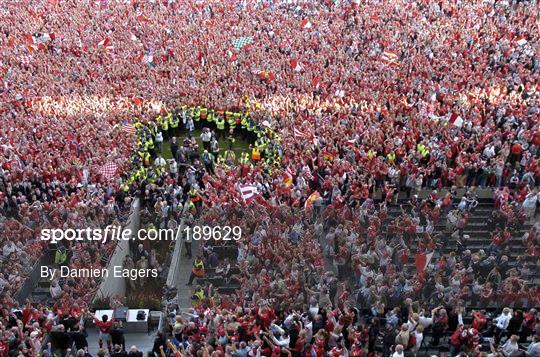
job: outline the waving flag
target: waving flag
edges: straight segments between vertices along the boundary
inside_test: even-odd
[[[136,106],[142,106],[143,102],[144,101],[142,97],[132,97],[131,100]]]
[[[319,192],[317,191],[315,191],[309,196],[305,202],[304,208],[307,209],[312,207],[314,202],[321,197]]]
[[[155,67],[154,58],[154,51],[151,49],[148,50],[144,52],[139,58],[140,63],[145,64],[151,67]]]
[[[310,134],[305,133],[301,131],[295,127],[293,130],[293,133],[294,137],[301,138],[309,138],[310,136]]]
[[[118,167],[116,163],[112,162],[107,163],[101,167],[100,172],[101,175],[104,179],[108,180],[112,179],[115,175]]]
[[[253,42],[253,38],[251,37],[242,37],[232,40],[233,47],[238,51],[242,48],[252,43]]]
[[[303,65],[298,60],[294,59],[290,60],[290,65],[293,70],[297,72],[299,72],[303,70]]]
[[[282,175],[282,182],[285,186],[286,187],[291,187],[293,184],[293,177],[291,172],[289,168],[287,168],[287,169]]]
[[[311,29],[313,26],[311,22],[308,20],[306,19],[301,22],[301,28],[305,30],[306,29]]]
[[[133,125],[126,122],[125,121],[122,125],[122,130],[126,132],[131,134],[135,134],[137,131],[137,130]]]
[[[106,37],[98,43],[98,46],[101,47],[105,48],[107,50],[112,50],[114,47],[111,42],[111,40],[107,37]]]
[[[427,267],[432,257],[434,252],[433,251],[427,254],[425,252],[421,253],[417,253],[415,256],[415,265],[418,273],[419,272],[423,272]]]
[[[275,80],[275,74],[272,72],[270,71],[256,70],[254,72],[259,78],[268,82]]]
[[[237,56],[236,57],[236,53],[230,50],[227,50],[226,55],[229,62],[233,62],[235,61]]]
[[[239,185],[239,189],[243,200],[247,202],[249,200],[258,195],[258,191],[256,186],[245,184],[247,185]]]
[[[382,53],[382,61],[388,64],[391,64],[398,65],[398,54],[392,51],[387,50]]]
[[[515,39],[515,43],[519,45],[519,46],[523,46],[524,45],[528,42],[524,35],[521,36]]]
[[[148,22],[151,20],[148,17],[142,14],[141,10],[137,10],[136,15],[137,20],[141,22]]]

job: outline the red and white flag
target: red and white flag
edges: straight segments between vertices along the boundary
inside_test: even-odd
[[[122,130],[126,132],[131,134],[135,134],[137,131],[137,129],[131,124],[127,123],[123,123],[122,126]]]
[[[251,199],[258,195],[258,191],[256,186],[246,184],[244,185],[240,184],[242,185],[239,185],[239,189],[242,197],[244,201],[248,202]]]
[[[108,180],[112,179],[115,175],[118,168],[116,163],[112,162],[107,163],[101,167],[100,172],[101,176],[105,179]]]
[[[236,61],[237,55],[236,53],[230,50],[227,50],[226,55],[229,62],[233,62]]]
[[[106,49],[107,50],[112,50],[114,47],[111,42],[111,40],[107,37],[103,39],[98,43],[99,48],[100,47],[102,47]]]
[[[303,70],[303,66],[301,62],[295,59],[291,59],[290,61],[290,65],[291,67],[294,71],[299,72]]]
[[[296,127],[293,129],[293,133],[294,137],[301,138],[309,138],[310,136],[310,135],[301,131],[297,128]]]
[[[301,28],[304,29],[311,29],[313,26],[311,22],[309,20],[305,19],[301,22]]]
[[[430,262],[434,252],[433,251],[431,252],[426,254],[425,252],[421,253],[417,253],[415,256],[415,264],[417,271],[417,272],[421,272],[425,270]]]
[[[320,78],[317,76],[315,76],[312,80],[312,86],[316,88],[317,90],[320,86]]]
[[[524,35],[520,36],[515,39],[515,43],[521,46],[525,45],[528,42]]]
[[[143,102],[144,101],[142,97],[135,96],[137,97],[132,97],[131,100],[136,106],[142,106]]]
[[[381,57],[383,62],[389,64],[398,64],[398,54],[392,51],[387,50],[382,53],[382,57]]]

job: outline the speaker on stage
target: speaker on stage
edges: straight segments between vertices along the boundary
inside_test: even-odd
[[[127,321],[128,309],[127,307],[123,306],[119,306],[114,309],[114,313],[113,316],[116,320],[120,320],[125,322]]]

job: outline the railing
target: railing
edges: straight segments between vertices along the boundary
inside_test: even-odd
[[[115,277],[114,274],[108,274],[102,281],[98,289],[97,290],[93,300],[100,298],[115,296],[124,296],[126,291],[126,280],[122,277]],[[112,272],[115,266],[122,266],[124,261],[130,250],[129,243],[131,241],[125,240],[120,240],[111,256],[107,265],[107,271]],[[125,229],[130,229],[131,234],[131,238],[136,237],[138,231],[140,226],[140,202],[139,198],[135,198],[132,204],[129,218],[125,225]]]
[[[37,285],[41,277],[41,266],[49,265],[50,261],[49,251],[47,249],[44,254],[37,260],[33,267],[32,271],[26,279],[23,285],[15,295],[15,299],[22,306],[24,305],[25,301],[31,294]]]

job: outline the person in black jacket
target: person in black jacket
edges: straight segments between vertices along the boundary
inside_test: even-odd
[[[110,355],[110,357],[128,357],[128,355],[126,351],[120,345],[116,344],[113,348],[113,352]]]
[[[392,348],[395,343],[395,340],[397,335],[395,330],[391,324],[387,324],[386,326],[386,330],[384,331],[383,344],[383,355],[386,356],[390,356],[391,354]]]
[[[524,319],[523,312],[520,310],[515,310],[513,314],[513,315],[509,321],[507,328],[507,334],[508,338],[513,335],[519,335],[520,330]]]
[[[167,345],[166,337],[160,332],[158,332],[155,339],[154,340],[153,349],[152,347],[152,352],[158,355],[160,355],[160,347],[162,346],[165,348]]]
[[[110,331],[111,341],[112,345],[120,345],[122,348],[122,350],[125,350],[125,342],[124,331],[122,325],[120,321],[115,321]]]
[[[67,351],[71,346],[71,341],[70,337],[66,331],[65,333],[65,328],[62,324],[58,324],[50,333],[51,347],[54,352],[58,351],[61,356],[65,355]]]
[[[86,333],[84,332],[84,328],[78,324],[76,326],[75,324],[73,331],[69,332],[69,335],[70,339],[75,346],[76,351],[77,350],[83,350],[88,347],[88,343],[86,337]]]
[[[128,354],[129,357],[143,357],[143,352],[139,351],[135,345],[132,345]]]

